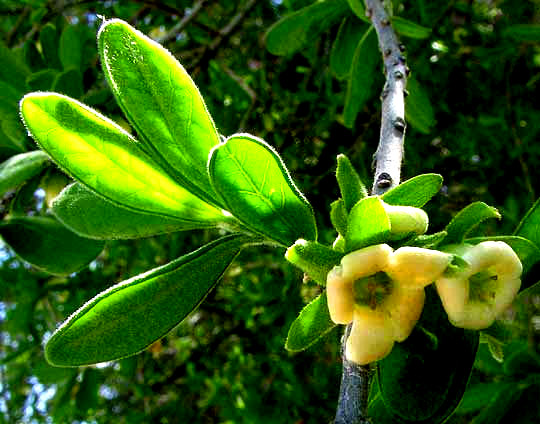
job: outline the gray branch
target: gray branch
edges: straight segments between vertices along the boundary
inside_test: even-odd
[[[406,83],[409,72],[404,55],[404,46],[399,41],[391,25],[389,16],[380,0],[365,0],[366,14],[370,19],[376,31],[384,63],[384,69],[386,80],[381,96],[382,102],[381,126],[379,144],[374,156],[375,166],[375,174],[372,193],[379,195],[398,185],[400,180],[405,131],[405,108],[404,99],[406,95]],[[342,355],[343,359],[342,378],[336,416],[334,424],[370,424],[367,412],[369,391],[373,373],[373,367],[369,365],[361,366],[347,360],[345,356],[345,346],[351,327],[349,323],[342,339]]]

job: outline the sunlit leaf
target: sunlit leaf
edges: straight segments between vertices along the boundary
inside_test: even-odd
[[[470,204],[457,213],[445,229],[448,234],[445,240],[445,244],[459,243],[480,223],[487,219],[496,218],[500,220],[501,216],[497,209],[482,202],[475,202]]]
[[[293,182],[283,162],[275,150],[264,141],[248,134],[238,134],[232,136],[213,150],[209,164],[210,176],[216,191],[221,197],[228,211],[250,228],[261,234],[286,246],[291,246],[297,239],[316,240],[317,231],[312,207]]]
[[[50,162],[48,155],[42,151],[34,151],[32,152],[18,154],[11,157],[0,165],[0,196],[4,194],[7,191],[15,188],[27,180],[40,173]]]
[[[21,114],[31,134],[37,142],[63,170],[110,201],[139,212],[148,212],[168,217],[175,217],[186,221],[203,222],[215,222],[222,219],[221,212],[199,199],[179,185],[139,148],[138,142],[118,125],[86,106],[70,98],[54,93],[33,93],[25,96],[21,103]]]
[[[391,227],[389,218],[380,199],[374,196],[365,198],[359,201],[352,209],[349,215],[346,239],[346,245],[347,251],[356,250],[374,244],[381,243],[387,240],[390,234]]]
[[[46,345],[46,358],[51,364],[59,366],[78,366],[113,360],[138,353],[163,336],[188,316],[191,311],[199,305],[221,277],[248,239],[241,236],[232,235],[219,239],[169,263],[112,286],[89,301],[65,321],[50,338]]]
[[[368,191],[348,158],[345,155],[341,154],[337,156],[337,162],[336,177],[347,212],[349,212],[359,200],[368,196]]]
[[[114,19],[104,22],[98,34],[98,45],[104,71],[118,103],[137,132],[148,154],[178,181],[185,188],[207,201],[216,201],[206,170],[210,149],[220,141],[212,119],[196,86],[185,70],[170,52],[140,32],[121,20]]]
[[[384,202],[391,205],[399,205],[410,206],[420,208],[426,204],[429,200],[439,192],[442,185],[443,179],[441,175],[437,174],[421,174],[403,182],[385,193],[381,197]]]

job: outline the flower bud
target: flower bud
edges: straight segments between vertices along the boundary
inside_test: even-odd
[[[423,234],[427,231],[429,219],[426,213],[422,209],[408,206],[396,206],[383,203],[384,208],[390,220],[392,239],[397,240],[412,234]]]

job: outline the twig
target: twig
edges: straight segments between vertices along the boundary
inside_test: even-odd
[[[190,23],[193,18],[195,18],[202,9],[207,0],[198,0],[190,9],[189,13],[185,11],[183,18],[169,30],[166,34],[161,37],[159,37],[156,41],[162,44],[172,40]]]
[[[404,55],[404,47],[400,43],[391,25],[389,16],[380,0],[365,0],[366,14],[370,19],[377,33],[380,49],[383,57],[386,80],[381,97],[382,101],[381,128],[378,148],[374,156],[375,166],[375,175],[372,192],[379,195],[399,184],[403,157],[403,149],[405,130],[405,107],[404,100],[406,93],[406,82],[409,72]],[[342,378],[336,418],[334,424],[370,424],[367,413],[368,399],[373,369],[371,365],[361,366],[347,360],[345,356],[345,344],[351,330],[351,323],[346,328],[342,341],[342,355],[343,361]]]

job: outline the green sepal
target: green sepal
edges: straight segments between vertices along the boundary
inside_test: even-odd
[[[326,0],[316,2],[313,4],[287,15],[270,27],[266,34],[265,39],[267,49],[273,54],[281,56],[293,53],[301,49],[307,42],[316,38],[321,33],[325,31],[342,18],[348,12],[348,5],[346,0]]]
[[[442,185],[443,179],[441,175],[432,173],[430,174],[422,174],[405,181],[383,194],[380,198],[386,203],[392,205],[396,205],[411,206],[420,208],[426,204],[429,200],[439,192]]]
[[[298,352],[307,349],[337,325],[331,320],[328,309],[326,293],[323,292],[307,305],[303,309],[290,327],[285,345],[286,349],[293,352]]]
[[[166,334],[188,316],[190,312],[198,306],[223,275],[229,265],[249,239],[243,236],[231,235],[217,240],[169,263],[114,285],[90,300],[66,320],[55,332],[48,341],[45,348],[46,359],[54,366],[81,366],[118,359],[138,353]]]
[[[419,324],[437,338],[437,344],[417,326],[404,342],[395,344],[392,352],[378,363],[377,373],[382,400],[384,400],[385,414],[394,418],[393,423],[429,422],[431,424],[443,423],[457,407],[465,391],[475,358],[479,339],[478,332],[458,328],[451,325],[434,289],[427,287],[426,292],[426,302]]]
[[[97,195],[79,183],[73,183],[65,188],[52,202],[52,212],[62,223],[76,233],[84,237],[106,240],[115,239],[134,239],[172,232],[215,227],[213,223],[186,221],[137,212],[118,206]]]
[[[337,164],[336,177],[346,209],[349,212],[359,200],[363,199],[369,195],[368,191],[348,158],[343,154],[339,154],[337,157]]]
[[[237,134],[228,138],[212,150],[208,166],[209,174],[215,190],[230,213],[255,232],[286,246],[293,244],[297,239],[316,240],[317,232],[314,214],[310,204],[294,183],[284,163],[275,150],[263,140],[248,134]]]
[[[479,224],[485,220],[495,218],[500,219],[501,216],[497,209],[482,202],[475,202],[470,204],[457,213],[445,229],[447,235],[444,241],[445,244],[461,243],[468,234]]]
[[[296,241],[294,245],[290,246],[285,253],[285,257],[288,261],[296,266],[306,273],[309,277],[322,286],[326,286],[326,278],[329,271],[339,263],[344,254],[334,250],[317,242],[300,239]]]
[[[343,199],[339,199],[331,203],[330,216],[331,222],[336,230],[340,235],[345,236],[347,231],[348,219],[348,214]]]
[[[18,154],[11,157],[7,160],[0,164],[0,197],[9,190],[14,189],[29,179],[39,174],[42,170],[46,168],[50,162],[48,155],[44,152],[39,150],[30,152]]]
[[[69,230],[52,217],[37,216],[7,218],[0,223],[0,234],[6,243],[23,259],[38,268],[52,274],[61,275],[68,275],[81,269],[97,257],[104,247],[104,242],[81,237]]]
[[[98,48],[104,72],[117,101],[129,121],[136,130],[147,153],[185,188],[207,202],[215,204],[216,198],[209,180],[206,169],[209,153],[212,147],[219,143],[219,136],[199,90],[183,67],[169,51],[125,22],[117,19],[104,21],[98,33]]]
[[[382,243],[388,240],[390,236],[391,228],[390,220],[379,197],[374,196],[362,199],[353,207],[349,215],[346,239],[346,251],[350,252],[373,244]]]
[[[36,141],[64,171],[111,202],[136,211],[197,222],[221,222],[224,218],[221,211],[204,202],[176,182],[147,155],[141,150],[137,141],[118,125],[92,109],[73,99],[56,93],[30,93],[21,100],[21,114],[28,129]]]

